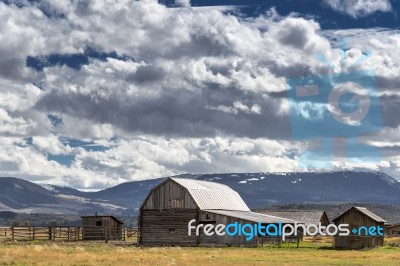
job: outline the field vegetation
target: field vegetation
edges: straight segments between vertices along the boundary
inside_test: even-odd
[[[312,241],[302,242],[297,249],[295,244],[273,245],[255,248],[236,248],[232,247],[224,248],[174,247],[158,247],[146,248],[138,247],[130,242],[111,242],[107,244],[102,242],[44,242],[34,241],[18,242],[6,241],[0,242],[0,265],[216,265],[220,266],[225,265],[383,265],[387,266],[400,264],[400,239],[393,238],[386,241],[386,246],[367,250],[351,251],[331,250],[331,244],[323,241]]]

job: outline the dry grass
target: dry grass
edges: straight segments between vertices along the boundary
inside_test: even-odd
[[[220,265],[342,265],[400,265],[400,248],[387,246],[370,250],[356,251],[339,251],[330,249],[327,243],[302,243],[299,249],[292,244],[285,245],[281,247],[275,246],[269,246],[261,248],[184,248],[176,247],[142,248],[134,246],[99,243],[72,242],[68,243],[58,242],[53,243],[25,242],[16,243],[4,242],[0,244],[0,264],[9,265]]]
[[[385,244],[389,246],[396,247],[400,247],[400,237],[391,237],[389,238],[385,238]]]

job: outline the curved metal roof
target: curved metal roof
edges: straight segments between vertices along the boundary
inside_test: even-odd
[[[299,224],[303,224],[303,222],[276,216],[259,213],[253,212],[234,211],[220,210],[203,210],[212,213],[228,216],[248,221],[257,223],[258,222],[269,224],[283,223],[284,224],[293,224],[297,223]]]
[[[212,182],[193,179],[178,178],[173,177],[169,178],[174,181],[183,187],[186,188],[193,199],[201,210],[221,210],[244,211],[250,211],[250,210],[238,193],[229,187],[223,184]]]

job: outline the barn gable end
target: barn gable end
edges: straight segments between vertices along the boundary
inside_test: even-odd
[[[368,228],[372,226],[384,228],[385,220],[365,208],[359,207],[354,206],[333,220],[336,225],[345,224],[349,224],[349,230],[357,229],[363,226]],[[371,248],[383,245],[384,241],[384,237],[378,235],[374,236],[358,235],[354,233],[349,233],[351,235],[345,236],[336,235],[333,240],[333,247],[340,249],[354,249]]]
[[[176,182],[171,178],[164,181],[160,184],[151,190],[149,194],[142,205],[141,209],[146,210],[154,210],[177,209],[197,209],[198,207],[189,192],[183,186]]]

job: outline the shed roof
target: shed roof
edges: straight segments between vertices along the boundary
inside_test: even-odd
[[[362,213],[367,216],[373,220],[377,222],[381,222],[385,223],[387,221],[382,218],[369,210],[367,208],[363,207],[354,206],[348,210],[340,215],[331,221],[336,221],[337,219],[345,214],[351,210],[354,209]]]
[[[228,186],[223,184],[207,181],[192,179],[179,178],[173,177],[169,178],[188,190],[193,199],[201,210],[213,210],[250,211],[250,210],[239,194]]]
[[[122,224],[124,223],[115,217],[110,215],[93,215],[91,216],[81,216],[81,218],[111,218],[118,222],[118,223]]]
[[[392,228],[400,226],[400,223],[396,224],[390,225],[385,228],[389,228],[387,229]]]
[[[275,223],[273,224],[280,223],[293,224],[297,223],[301,223],[300,221],[269,215],[248,211],[238,211],[218,210],[203,210],[212,213],[219,214],[244,220],[252,222],[259,222],[268,224]]]
[[[318,224],[323,216],[325,212],[323,211],[318,210],[304,211],[300,211],[294,210],[292,211],[267,211],[266,214],[281,217],[287,218],[288,219],[297,220],[305,223],[305,225],[314,224]]]

